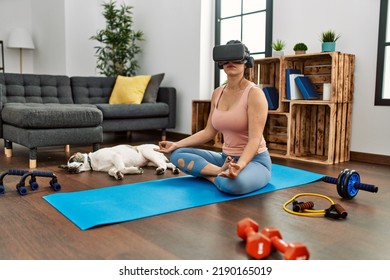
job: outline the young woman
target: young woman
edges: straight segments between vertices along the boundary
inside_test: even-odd
[[[202,130],[177,142],[161,141],[159,151],[165,153],[171,153],[170,161],[187,174],[205,178],[214,184],[220,191],[235,195],[239,195],[255,191],[265,186],[271,178],[271,160],[263,134],[268,112],[268,105],[263,91],[252,82],[243,77],[246,68],[253,67],[253,58],[250,57],[248,50],[245,46],[245,56],[244,60],[219,62],[219,67],[223,69],[227,76],[227,83],[215,89],[212,95],[210,113],[206,127]],[[221,152],[210,151],[191,147],[205,144],[214,138],[218,132],[222,133],[224,142]],[[226,44],[242,44],[235,40]]]

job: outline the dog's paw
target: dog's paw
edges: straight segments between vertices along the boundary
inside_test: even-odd
[[[141,168],[138,168],[138,173],[136,174],[143,174],[144,172],[145,171]]]
[[[115,175],[115,179],[118,180],[122,180],[124,177],[123,173],[119,171],[117,171]]]
[[[180,169],[178,168],[174,168],[172,171],[172,173],[176,175],[180,173]]]
[[[156,169],[156,174],[159,175],[163,175],[165,173],[165,169],[161,167],[160,167]]]

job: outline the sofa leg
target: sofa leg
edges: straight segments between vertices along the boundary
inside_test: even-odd
[[[100,149],[100,143],[94,143],[93,146],[93,152],[94,152]]]
[[[64,149],[65,153],[69,153],[70,151],[70,145],[65,145]]]
[[[5,156],[8,157],[12,157],[12,149],[8,149],[6,148],[4,149],[5,151]]]
[[[30,148],[29,155],[29,168],[31,169],[35,169],[37,166],[37,148]]]
[[[37,166],[37,161],[35,160],[31,160],[30,158],[29,163],[29,168],[31,169],[35,169]]]
[[[4,152],[6,157],[12,157],[12,142],[8,140],[4,140]]]

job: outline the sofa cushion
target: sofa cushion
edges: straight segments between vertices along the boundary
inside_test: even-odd
[[[1,73],[0,76],[0,84],[3,84],[2,96],[3,94],[2,103],[51,103],[72,104],[73,102],[70,82],[70,78],[66,76],[44,75],[29,74]]]
[[[165,103],[160,102],[158,103],[154,103],[132,104],[112,104],[114,105],[106,104],[96,104],[97,107],[102,111],[104,119],[114,119],[137,118],[163,117],[168,116],[170,107]]]
[[[26,128],[59,128],[82,127],[86,127],[97,126],[101,124],[103,119],[101,111],[93,105],[65,104],[48,104],[26,103],[6,103],[1,113],[3,122],[17,127]]]
[[[116,80],[115,85],[109,100],[109,104],[139,104],[141,103],[147,86],[150,80],[151,76],[147,75],[128,77],[118,75]]]
[[[165,75],[165,73],[159,73],[161,74],[153,75],[151,78],[149,82],[142,100],[142,103],[156,103],[159,88],[162,81]]]
[[[115,84],[116,78],[114,77],[84,77],[76,76],[71,78],[71,85],[74,103],[79,104],[93,104],[108,103],[112,90]]]

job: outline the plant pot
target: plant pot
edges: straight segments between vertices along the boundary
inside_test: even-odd
[[[275,51],[274,49],[273,54],[274,57],[279,56],[283,56],[284,55],[284,51],[283,50],[279,51]]]
[[[331,52],[335,51],[335,42],[323,42],[322,45],[322,52]]]
[[[306,54],[306,51],[302,50],[299,50],[295,51],[296,56],[297,55],[302,54]]]

